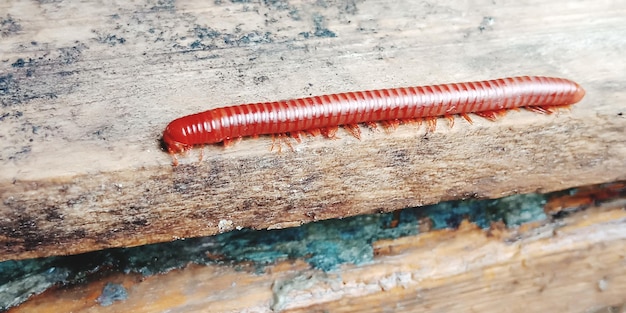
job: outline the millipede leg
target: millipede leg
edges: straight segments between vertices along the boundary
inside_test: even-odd
[[[461,113],[460,116],[466,120],[469,124],[473,124],[473,121],[470,116],[466,113]]]
[[[278,135],[272,134],[271,137],[271,141],[272,143],[270,148],[270,152],[274,150],[274,148],[276,145],[276,136]]]
[[[202,162],[204,154],[204,146],[200,146],[199,160],[198,160],[200,164]]]
[[[179,163],[175,153],[171,153],[172,161],[172,165],[174,166],[178,166]]]
[[[448,120],[449,126],[449,128],[452,128],[454,125],[454,116],[452,115],[445,115],[444,117]]]
[[[359,140],[361,139],[361,132],[360,128],[358,124],[348,124],[344,125],[344,127],[346,130],[346,131]]]
[[[428,132],[435,132],[437,123],[437,117],[426,117],[427,131]]]

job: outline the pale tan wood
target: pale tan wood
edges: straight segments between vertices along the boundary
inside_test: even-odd
[[[382,1],[266,1],[234,2],[230,1],[60,2],[13,1],[0,3],[0,17],[13,22],[3,24],[0,40],[0,117],[0,260],[63,254],[212,234],[240,227],[281,228],[322,219],[391,210],[467,197],[499,197],[514,193],[554,190],[626,178],[625,93],[626,3],[619,1],[450,1],[446,2]],[[365,131],[361,142],[340,131],[340,140],[308,139],[295,147],[296,152],[269,152],[270,139],[247,139],[229,149],[208,146],[200,163],[196,149],[174,169],[167,154],[159,150],[158,140],[166,124],[173,118],[218,106],[357,90],[484,79],[527,74],[565,77],[578,81],[588,92],[584,100],[569,112],[551,116],[516,111],[495,124],[476,118],[473,126],[459,120],[451,130],[442,121],[434,134],[405,125],[392,134]]]
[[[65,311],[80,312],[273,312],[482,312],[588,312],[625,302],[626,274],[624,268],[626,201],[608,203],[605,208],[591,208],[554,223],[526,225],[516,230],[481,230],[466,222],[459,230],[443,230],[392,240],[383,240],[373,244],[378,256],[369,264],[344,266],[338,271],[326,273],[309,269],[303,261],[285,262],[267,267],[264,273],[258,273],[258,268],[238,265],[236,269],[227,265],[192,266],[165,274],[142,278],[131,275],[105,277],[91,284],[51,291],[16,308],[15,312],[51,312]],[[106,307],[99,306],[95,301],[106,282],[121,284],[128,290],[128,299]]]

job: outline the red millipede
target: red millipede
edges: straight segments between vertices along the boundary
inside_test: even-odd
[[[426,119],[430,130],[434,130],[436,119],[441,116],[447,117],[452,124],[454,115],[460,115],[471,123],[468,113],[473,113],[491,120],[511,109],[524,108],[543,113],[553,113],[553,108],[566,107],[580,101],[586,93],[577,83],[567,79],[536,76],[523,76],[482,81],[446,84],[418,87],[409,87],[342,93],[281,101],[247,104],[218,108],[182,117],[170,122],[163,134],[163,141],[173,158],[173,163],[177,166],[176,154],[186,151],[197,145],[210,144],[222,142],[226,145],[236,138],[269,134],[282,136],[287,134],[299,141],[299,134],[306,133],[314,135],[321,133],[327,137],[332,137],[339,126],[343,126],[356,137],[360,138],[359,122],[374,126],[380,121],[386,127],[396,127],[399,122]]]

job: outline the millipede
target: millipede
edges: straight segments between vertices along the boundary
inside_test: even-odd
[[[580,101],[585,95],[584,89],[570,79],[536,76],[521,76],[489,80],[414,87],[406,87],[341,93],[295,99],[221,107],[175,119],[164,129],[163,140],[167,150],[172,156],[174,165],[178,164],[176,154],[185,152],[196,146],[223,142],[226,147],[235,139],[249,136],[270,135],[282,138],[289,136],[299,142],[303,134],[316,135],[321,134],[327,137],[334,137],[339,126],[343,126],[350,134],[360,139],[361,132],[358,124],[365,124],[375,128],[379,122],[387,129],[397,127],[400,123],[426,121],[429,131],[435,131],[437,118],[445,117],[453,124],[455,114],[472,123],[469,113],[493,120],[512,109],[524,108],[532,111],[549,114],[560,108],[565,108]]]

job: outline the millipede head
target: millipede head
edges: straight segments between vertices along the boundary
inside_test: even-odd
[[[173,154],[182,153],[189,150],[194,146],[176,140],[176,138],[186,138],[180,134],[177,134],[177,129],[179,133],[181,131],[175,127],[171,127],[171,125],[168,125],[163,134],[163,142],[166,149],[168,153]]]

